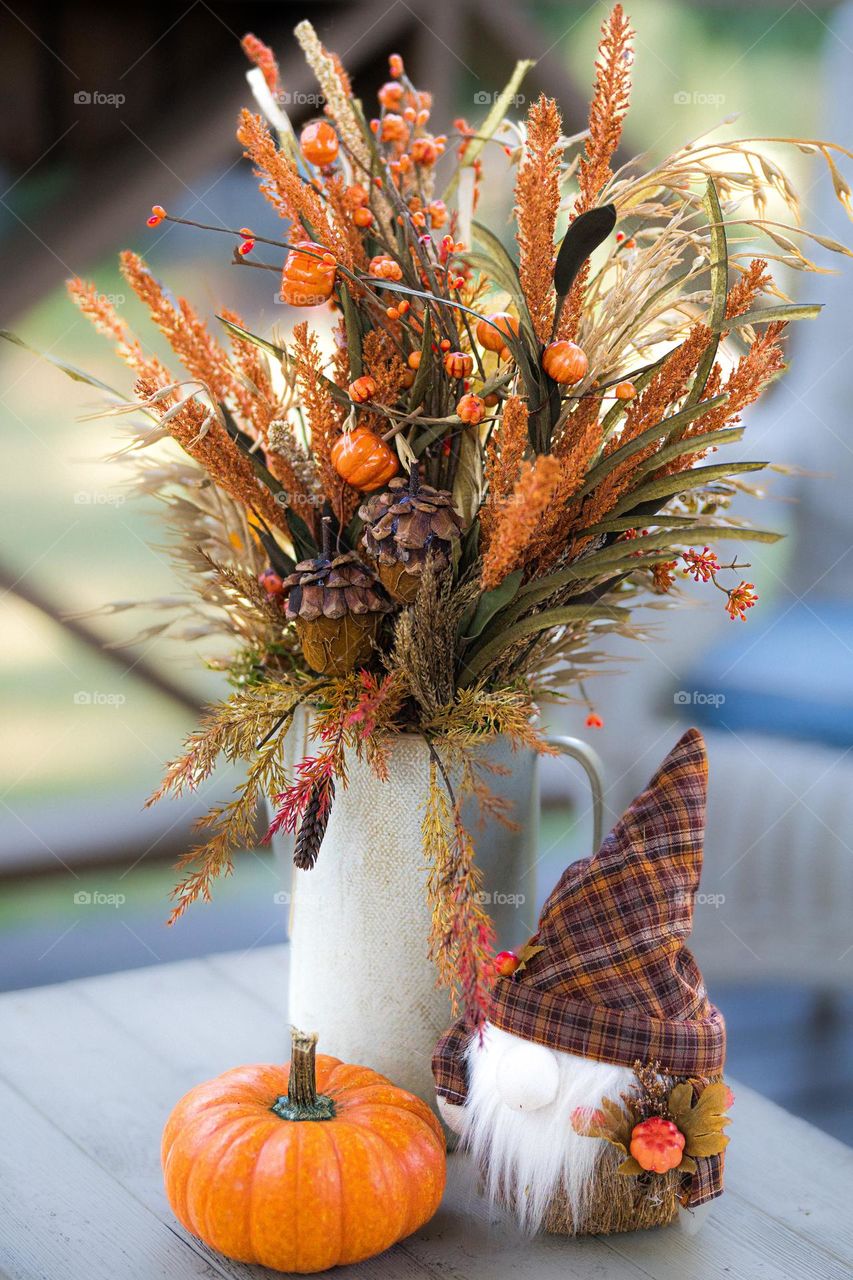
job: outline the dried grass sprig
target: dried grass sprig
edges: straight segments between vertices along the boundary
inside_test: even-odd
[[[141,379],[135,386],[140,402],[156,414],[169,433],[186,452],[200,464],[219,487],[273,527],[287,530],[285,511],[274,499],[270,491],[260,483],[250,462],[212,411],[198,400],[190,397],[179,403],[171,403],[158,396],[158,386]]]
[[[461,1008],[472,1027],[480,1027],[485,1021],[493,972],[494,928],[481,903],[480,874],[476,865],[472,840],[462,822],[458,805],[446,780],[447,775],[435,749],[431,748],[433,758],[430,768],[428,796],[421,828],[423,848],[428,864],[427,893],[432,910],[429,954],[437,968],[440,982],[449,990],[454,1013]]]

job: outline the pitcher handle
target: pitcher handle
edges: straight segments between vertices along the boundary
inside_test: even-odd
[[[604,773],[603,764],[597,752],[584,741],[569,736],[553,735],[545,737],[547,744],[561,754],[576,760],[585,771],[591,790],[593,809],[593,841],[592,852],[594,857],[602,842],[604,831]]]

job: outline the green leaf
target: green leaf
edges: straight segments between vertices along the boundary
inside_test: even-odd
[[[781,321],[785,322],[816,318],[823,308],[823,304],[780,304],[764,307],[758,307],[733,317],[728,318],[712,326],[717,331],[742,328],[748,326]]]
[[[7,330],[0,330],[0,337],[38,357],[58,369],[73,381],[85,384],[112,395],[125,402],[130,402],[128,397],[95,376],[84,371],[30,345],[16,334]]]
[[[564,606],[533,615],[499,632],[494,638],[477,649],[471,657],[464,660],[463,671],[459,681],[460,687],[465,687],[475,682],[480,673],[499,657],[506,648],[515,643],[547,630],[577,622],[589,622],[608,619],[622,621],[630,617],[630,609],[597,603],[592,604]]]
[[[727,402],[728,394],[721,394],[709,400],[682,410],[648,428],[639,435],[618,448],[596,465],[588,474],[585,483],[575,496],[579,498],[587,494],[614,469],[629,458],[660,438],[674,436],[678,430],[717,406]]]
[[[676,1169],[677,1172],[687,1174],[696,1174],[698,1167],[696,1163],[690,1156],[684,1155],[680,1163]]]
[[[363,375],[362,344],[358,313],[348,287],[342,282],[340,286],[340,291],[347,341],[350,371],[352,381]]]
[[[319,555],[319,549],[306,523],[293,508],[286,508],[285,513],[286,522],[293,542],[296,555],[298,561],[313,559]]]
[[[728,288],[728,265],[727,240],[723,215],[714,180],[709,176],[703,198],[703,202],[708,219],[711,245],[710,270],[712,299],[708,320],[709,327],[716,332],[700,359],[692,385],[685,402],[686,408],[700,401],[715,361],[720,340],[718,328],[725,316]]]
[[[474,520],[459,544],[459,554],[456,575],[457,581],[475,564],[479,557],[479,543],[481,528],[479,520]]]
[[[425,316],[420,354],[421,358],[410,393],[410,405],[416,407],[422,404],[428,391],[432,376],[432,324],[429,310],[425,308]]]
[[[468,618],[463,618],[460,622],[459,635],[464,640],[471,640],[479,636],[495,614],[514,598],[523,578],[523,569],[519,569],[508,575],[496,588],[481,594]]]
[[[734,475],[758,471],[763,469],[768,465],[767,461],[718,464],[694,468],[688,471],[649,482],[628,494],[614,508],[611,515],[619,515],[626,511],[634,509],[649,501],[671,497],[676,494],[719,480],[725,480]]]
[[[745,425],[731,428],[722,428],[718,430],[687,438],[682,438],[664,446],[651,457],[637,466],[634,475],[638,477],[658,470],[670,462],[689,453],[701,452],[712,446],[734,443],[743,438]],[[711,404],[710,400],[701,404]],[[722,396],[724,402],[728,396]]]
[[[637,1176],[646,1172],[640,1164],[631,1156],[630,1156],[617,1166],[617,1173],[628,1176]]]
[[[663,528],[669,527],[669,537],[672,544],[677,546],[705,541],[709,544],[715,541],[729,540],[772,544],[781,540],[784,535],[776,531],[729,525],[703,524],[695,517],[684,517],[679,524],[671,524],[669,519],[676,520],[669,517],[665,520],[652,522],[655,526]],[[635,528],[637,523],[629,517],[612,522],[606,521],[585,531],[590,534],[617,531],[617,526],[623,530]],[[645,536],[634,548],[639,550],[645,546],[647,540]]]
[[[253,333],[244,327],[218,315],[217,318],[224,327],[236,336],[252,343],[281,361],[288,358],[286,349],[279,346]]]

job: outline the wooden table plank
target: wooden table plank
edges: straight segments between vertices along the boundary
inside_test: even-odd
[[[187,1243],[168,1224],[143,1207],[111,1175],[59,1131],[53,1120],[41,1113],[0,1080],[0,1273],[9,1280],[43,1280],[59,1276],[71,1280],[173,1280],[178,1277],[218,1280],[218,1274],[200,1254],[193,1242]],[[52,1097],[47,1101],[56,1111],[74,1104],[73,1089],[61,1091],[59,1079]]]
[[[1,1072],[15,1102],[9,1114],[25,1135],[1,1153],[0,1172],[26,1159],[30,1140],[38,1143],[38,1201],[32,1206],[16,1192],[0,1195],[0,1246],[12,1258],[5,1266],[14,1280],[74,1280],[108,1274],[118,1280],[168,1275],[175,1280],[198,1275],[258,1280],[273,1273],[228,1262],[191,1239],[174,1222],[162,1191],[158,1139],[169,1108],[193,1084],[239,1062],[281,1059],[286,1053],[286,948],[272,947],[6,995],[0,999]],[[544,1280],[719,1280],[776,1280],[813,1275],[829,1280],[849,1277],[853,1245],[848,1219],[853,1179],[853,1152],[745,1089],[738,1089],[728,1189],[698,1236],[690,1239],[673,1230],[580,1241],[549,1237],[524,1242],[503,1213],[490,1209],[477,1194],[476,1178],[462,1156],[451,1157],[448,1192],[437,1216],[419,1233],[378,1259],[334,1273],[343,1280],[393,1280],[424,1277],[483,1280],[534,1274]],[[87,1225],[37,1247],[30,1236],[46,1232],[43,1201]],[[87,1233],[92,1216],[96,1219],[94,1266],[90,1266]],[[126,1240],[133,1242],[134,1270],[123,1265]]]

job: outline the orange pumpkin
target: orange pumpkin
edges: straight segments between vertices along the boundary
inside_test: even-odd
[[[485,415],[485,403],[484,399],[474,394],[469,393],[461,397],[456,406],[456,412],[462,422],[472,425],[478,425],[483,419]]]
[[[371,491],[384,485],[399,471],[399,462],[396,454],[381,437],[366,427],[357,427],[339,436],[331,448],[331,461],[338,474],[351,486],[363,491]]]
[[[357,403],[364,403],[373,398],[377,391],[377,384],[374,378],[369,375],[362,375],[349,384],[348,390],[351,399]]]
[[[504,338],[517,336],[519,331],[519,321],[509,313],[503,312],[496,312],[479,321],[476,328],[477,339],[481,346],[488,350],[499,352],[508,351]]]
[[[174,1108],[163,1133],[162,1160],[166,1190],[173,1212],[186,1229],[229,1258],[288,1272],[311,1273],[373,1257],[419,1228],[434,1215],[442,1198],[446,1173],[445,1144],[440,1125],[424,1103],[374,1071],[315,1053],[316,1038],[294,1030],[291,1065],[256,1065],[237,1068],[191,1090]]]
[[[336,265],[335,258],[320,245],[310,241],[301,241],[289,252],[283,269],[280,293],[281,300],[293,306],[312,306],[321,304],[331,297],[335,285]]]
[[[300,147],[303,154],[308,161],[315,166],[322,167],[332,164],[337,157],[339,146],[338,137],[333,127],[325,120],[310,123],[304,127],[300,135]]]
[[[630,1154],[644,1170],[659,1173],[665,1173],[681,1164],[686,1143],[685,1137],[673,1122],[661,1116],[653,1116],[633,1126],[630,1144]]]
[[[456,351],[447,353],[444,358],[444,367],[447,374],[454,379],[461,379],[469,376],[473,369],[473,360],[471,356],[461,352]]]
[[[586,375],[588,368],[588,358],[581,348],[573,342],[563,340],[553,342],[546,347],[542,357],[542,365],[546,373],[555,381],[562,384],[575,383],[579,381]]]
[[[628,380],[617,383],[614,389],[614,394],[617,399],[626,401],[634,398],[637,393],[634,384]]]

